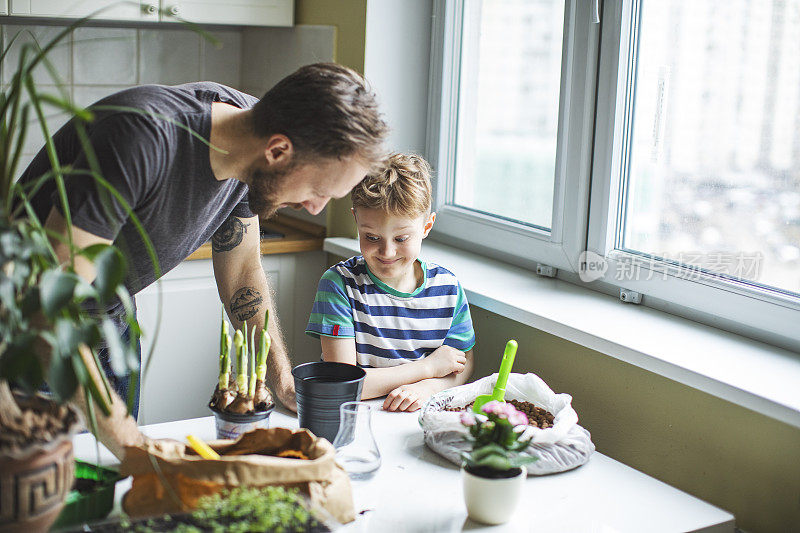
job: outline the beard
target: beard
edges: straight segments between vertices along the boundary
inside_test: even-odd
[[[251,171],[248,184],[248,201],[251,212],[266,220],[275,214],[280,204],[278,197],[278,191],[283,181],[283,178],[291,171],[294,166],[293,164],[288,164],[278,168],[256,169]]]

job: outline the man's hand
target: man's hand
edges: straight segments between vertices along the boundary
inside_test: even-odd
[[[412,412],[420,409],[435,391],[431,385],[423,381],[411,384],[403,385],[395,389],[389,393],[383,405],[383,409],[387,411],[399,411]]]
[[[288,409],[297,412],[296,394],[293,381],[289,381],[282,384],[276,384],[275,389],[275,393],[279,401]]]
[[[464,371],[466,360],[466,353],[446,345],[442,345],[425,358],[422,362],[428,366],[432,378],[436,378],[445,377],[453,373],[458,374]]]

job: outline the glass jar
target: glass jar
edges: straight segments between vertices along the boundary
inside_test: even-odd
[[[339,463],[347,472],[351,479],[357,480],[371,478],[381,465],[381,457],[371,427],[371,418],[373,406],[366,402],[356,401],[343,403],[340,407],[340,423],[339,430],[333,442],[336,452],[336,458]]]

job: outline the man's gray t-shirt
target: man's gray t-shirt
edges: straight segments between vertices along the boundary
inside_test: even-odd
[[[202,140],[210,139],[212,102],[220,101],[242,108],[250,108],[257,102],[256,98],[216,83],[200,82],[174,86],[146,85],[132,88],[112,95],[90,106],[96,118],[85,126],[104,179],[114,186],[136,214],[154,245],[162,273],[168,272],[209,239],[230,215],[245,218],[254,216],[248,206],[246,185],[235,179],[218,181],[211,170],[208,144]],[[110,239],[123,250],[130,266],[125,285],[133,295],[156,280],[153,265],[138,231],[120,204],[109,199],[92,177],[74,175],[65,177],[73,225],[104,238]],[[54,141],[61,165],[79,169],[90,168],[73,124],[69,122],[54,135]],[[53,179],[48,181],[33,199],[34,210],[43,223],[53,206],[62,211]],[[34,159],[19,181],[31,182],[52,168],[44,148]],[[114,315],[121,311],[118,303],[110,310]],[[140,111],[124,110],[118,108],[134,108]],[[117,109],[102,109],[110,105]]]

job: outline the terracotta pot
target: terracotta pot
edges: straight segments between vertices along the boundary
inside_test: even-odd
[[[527,474],[525,467],[520,467],[520,473],[511,477],[490,478],[476,475],[462,467],[463,494],[469,517],[473,520],[487,524],[501,524],[509,521],[517,506],[519,499]]]
[[[14,454],[0,454],[0,533],[32,532],[47,531],[57,518],[63,506],[65,499],[73,484],[75,463],[73,457],[72,437],[79,427],[77,422],[51,442],[40,444],[32,444],[23,450],[16,450]],[[21,402],[23,408],[29,408],[31,403],[44,402],[48,400],[38,398]]]

